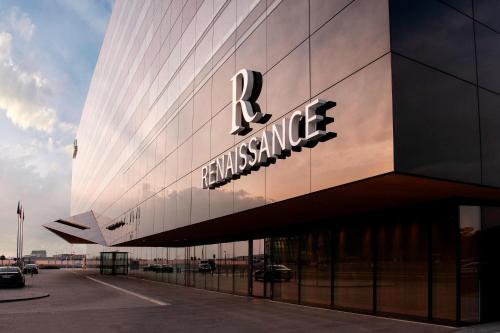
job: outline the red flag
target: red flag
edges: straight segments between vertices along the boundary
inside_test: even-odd
[[[21,211],[20,201],[18,201],[17,211],[17,215],[19,215],[20,217]]]

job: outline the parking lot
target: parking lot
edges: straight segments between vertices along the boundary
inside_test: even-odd
[[[381,318],[274,302],[267,300],[236,296],[133,278],[101,276],[93,272],[62,270],[43,271],[32,278],[27,276],[27,290],[42,290],[50,293],[50,297],[35,300],[7,303],[0,303],[0,332],[158,332],[179,332],[183,331],[198,332],[214,331],[235,332],[359,332],[454,332],[460,330],[455,328]],[[468,328],[464,331],[494,331],[494,324],[475,328]]]

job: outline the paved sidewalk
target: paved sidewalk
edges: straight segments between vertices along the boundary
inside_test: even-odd
[[[0,303],[0,332],[90,332],[204,332],[305,332],[309,333],[324,332],[354,333],[361,332],[402,332],[407,333],[434,332],[438,333],[459,332],[495,332],[500,326],[491,324],[462,329],[450,327],[390,319],[301,306],[248,297],[243,297],[133,278],[104,276],[82,271],[45,271],[33,280],[34,284],[44,287],[51,295],[50,297],[26,302]]]

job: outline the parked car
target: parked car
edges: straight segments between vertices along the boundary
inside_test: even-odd
[[[198,271],[201,273],[208,273],[212,272],[212,268],[210,264],[206,263],[200,263],[198,267]]]
[[[148,272],[148,271],[152,272],[156,272],[159,268],[160,267],[162,266],[160,265],[154,264],[150,264],[146,266],[143,269],[144,272]]]
[[[19,287],[21,288],[25,286],[25,278],[20,268],[12,266],[13,267],[0,267],[0,286],[5,287]]]
[[[174,268],[172,266],[168,265],[162,265],[162,272],[168,273],[172,273],[174,272]]]
[[[23,269],[23,274],[29,274],[33,273],[34,274],[38,274],[38,266],[35,264],[27,264]]]
[[[267,265],[265,269],[261,269],[256,271],[254,275],[255,280],[260,281],[290,281],[293,274],[293,270],[289,268],[284,265]]]
[[[168,265],[152,264],[153,265],[148,265],[143,268],[143,271],[147,272],[147,271],[159,273],[173,273],[174,271],[173,267]]]

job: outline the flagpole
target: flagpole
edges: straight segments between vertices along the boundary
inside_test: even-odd
[[[24,239],[24,208],[22,209],[21,224],[21,258],[21,263],[23,266],[23,257]]]
[[[18,223],[17,236],[17,250],[16,255],[18,265],[19,263],[19,250],[20,230],[20,221],[19,214],[17,214]]]
[[[20,254],[19,259],[20,257],[20,264],[22,268],[22,264],[23,246],[23,227],[22,212],[22,208],[21,208],[20,225],[20,231],[21,229],[20,236]]]

